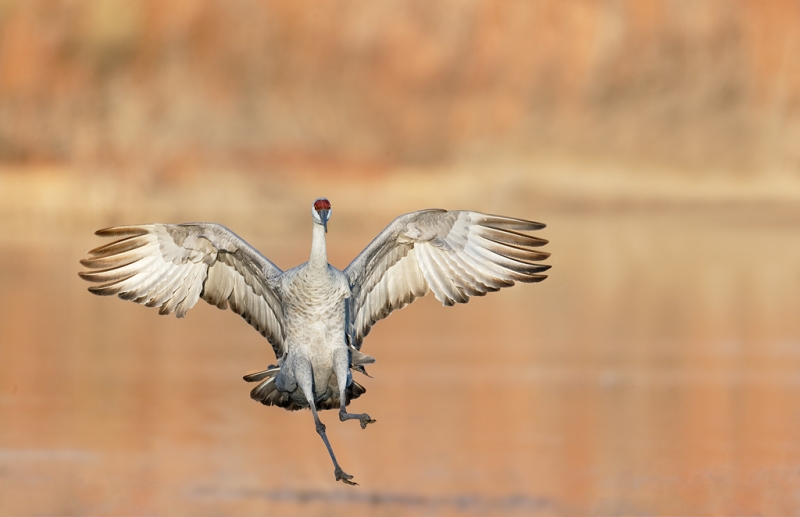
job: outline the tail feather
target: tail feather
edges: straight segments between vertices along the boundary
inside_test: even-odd
[[[278,390],[275,384],[275,376],[271,376],[252,389],[250,393],[251,398],[265,405],[282,407],[291,411],[302,409],[303,407],[291,398],[290,393]]]
[[[345,405],[349,405],[350,401],[354,400],[366,392],[366,389],[355,381],[352,381],[350,385],[346,387],[345,391],[346,401]],[[316,406],[318,410],[339,409],[340,407],[340,400],[337,392],[333,391],[330,397],[317,403]]]
[[[242,378],[247,382],[254,382],[259,381],[267,377],[273,377],[280,372],[280,367],[274,365],[270,365],[267,369],[262,371],[246,375]]]
[[[246,382],[254,382],[261,381],[250,393],[251,398],[265,405],[281,407],[291,411],[302,409],[308,406],[303,396],[293,397],[293,393],[278,390],[275,381],[281,367],[272,365],[268,369],[243,376]],[[317,402],[316,406],[318,410],[331,409],[337,409],[341,406],[335,382],[335,376],[331,377],[332,384],[328,391],[328,395],[324,399]],[[366,392],[365,388],[353,380],[345,391],[346,405]]]

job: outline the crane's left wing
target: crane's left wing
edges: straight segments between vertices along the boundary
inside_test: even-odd
[[[100,284],[89,289],[93,294],[112,295],[151,307],[159,307],[159,314],[174,313],[180,318],[201,299],[222,309],[228,308],[240,315],[270,342],[278,359],[284,355],[283,322],[278,281],[282,271],[246,242],[224,226],[212,223],[148,224],[108,228],[95,232],[101,236],[119,237],[119,240],[91,250],[88,257],[80,262],[90,270],[79,273],[82,278]]]
[[[546,240],[523,233],[544,228],[544,224],[526,220],[467,211],[450,211],[431,209],[406,214],[397,218],[367,246],[344,271],[353,293],[348,303],[347,334],[351,344],[358,350],[373,324],[432,290],[436,299],[447,306],[468,301],[470,296],[482,296],[489,292],[512,286],[516,282],[538,282],[546,278],[542,273],[551,266],[537,263],[549,257],[549,253],[535,249],[545,244]]]

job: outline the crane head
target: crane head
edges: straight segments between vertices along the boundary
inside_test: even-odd
[[[331,211],[331,206],[330,201],[326,198],[319,198],[314,201],[312,208],[312,217],[315,223],[323,225],[323,226],[327,234],[327,223],[330,217]]]

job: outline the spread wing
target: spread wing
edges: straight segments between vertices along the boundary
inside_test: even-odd
[[[470,296],[482,296],[489,292],[512,286],[517,282],[538,282],[547,277],[541,274],[551,266],[537,263],[549,257],[549,253],[534,249],[546,244],[546,240],[521,233],[545,228],[544,224],[525,220],[466,211],[448,211],[435,209],[415,212],[398,217],[364,249],[344,271],[349,280],[353,293],[348,306],[348,336],[352,345],[358,349],[375,323],[430,291],[445,305],[468,302]]]
[[[99,230],[95,233],[101,236],[118,237],[122,239],[89,251],[87,258],[80,262],[90,270],[78,273],[83,279],[100,284],[89,288],[90,292],[100,295],[118,294],[120,298],[159,308],[159,314],[175,313],[180,319],[200,298],[222,309],[229,307],[243,318],[269,340],[278,358],[283,356],[284,351],[280,297],[276,287],[281,270],[238,236],[223,226],[209,223],[151,224],[115,227]]]

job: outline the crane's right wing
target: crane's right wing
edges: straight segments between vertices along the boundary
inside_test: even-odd
[[[542,223],[469,211],[449,211],[433,209],[406,214],[397,218],[367,246],[344,271],[350,283],[352,294],[348,304],[347,335],[353,347],[360,349],[363,339],[376,322],[431,291],[444,306],[467,302],[471,296],[482,296],[489,292],[514,285],[515,281],[538,282],[547,277],[541,273],[549,269],[549,265],[535,263],[549,257],[549,253],[533,249],[546,244],[547,240],[521,233],[545,228]]]
[[[282,271],[238,236],[223,226],[210,223],[150,224],[114,227],[98,230],[95,234],[106,237],[121,237],[121,239],[89,251],[89,257],[80,262],[91,270],[78,273],[82,278],[102,285],[90,287],[89,291],[98,295],[114,295],[151,307],[160,307],[159,314],[175,313],[180,319],[200,298],[222,309],[229,308],[241,316],[270,342],[277,357],[281,358],[284,354],[282,313],[277,281]]]

